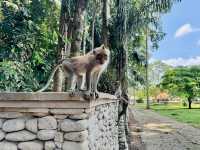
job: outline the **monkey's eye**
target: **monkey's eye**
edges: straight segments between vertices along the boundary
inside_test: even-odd
[[[96,51],[94,49],[93,52],[94,56],[96,53]]]

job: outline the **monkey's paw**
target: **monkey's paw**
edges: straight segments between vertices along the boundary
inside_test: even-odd
[[[74,90],[70,90],[69,93],[70,98],[71,97],[75,96],[75,91]]]
[[[84,99],[89,100],[92,98],[92,93],[89,91],[84,91],[83,95]]]
[[[99,97],[99,92],[95,92],[94,95],[95,93],[95,98],[98,99]]]

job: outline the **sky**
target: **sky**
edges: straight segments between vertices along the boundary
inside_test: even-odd
[[[152,53],[152,60],[160,60],[165,63],[174,66],[181,66],[200,65],[200,0],[182,0],[181,4],[180,2],[175,4],[170,12],[162,17],[162,22],[163,30],[166,34],[164,40],[159,43],[159,47],[160,46],[158,50]]]

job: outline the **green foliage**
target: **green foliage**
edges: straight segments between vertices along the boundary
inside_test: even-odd
[[[139,89],[135,92],[135,96],[139,99],[146,99],[146,96],[145,89],[139,88],[141,89]]]
[[[144,100],[141,98],[139,98],[135,100],[137,101],[135,102],[140,103],[144,103]]]
[[[60,12],[60,1],[54,0],[35,0],[29,1],[9,0],[9,1],[0,1],[0,64],[1,80],[0,91],[33,91],[46,82],[51,71],[56,59],[57,45],[59,35],[58,31]],[[139,0],[127,0],[127,3],[123,3],[127,8],[121,15],[125,17],[118,19],[117,12],[119,6],[117,1],[111,0],[109,5],[110,7],[108,24],[109,34],[109,47],[112,53],[110,67],[107,73],[102,76],[99,87],[101,90],[106,91],[114,92],[116,88],[116,67],[118,54],[117,50],[119,42],[117,38],[117,34],[116,29],[119,29],[124,32],[123,36],[126,36],[127,42],[123,41],[120,45],[127,45],[126,50],[128,54],[128,62],[127,66],[128,70],[128,80],[131,86],[135,87],[144,83],[144,78],[145,57],[144,53],[145,45],[145,30],[148,26],[150,33],[150,38],[153,43],[153,47],[157,47],[158,42],[164,37],[158,16],[169,11],[172,5],[175,0],[163,0],[159,1],[155,0],[147,0],[143,1]],[[90,51],[92,42],[91,40],[92,22],[94,10],[96,11],[96,17],[94,39],[95,40],[94,47],[101,45],[101,33],[102,21],[101,8],[102,4],[99,0],[96,6],[93,1],[90,0],[87,8],[85,20],[86,28],[86,49]],[[70,19],[73,18],[76,2],[73,0],[65,0],[66,4],[70,14],[69,13]],[[65,43],[71,42],[71,39],[67,39],[62,36]]]
[[[200,92],[200,67],[194,66],[192,67],[181,67],[172,69],[166,72],[163,77],[161,84],[160,83],[161,88],[166,89],[173,95],[182,97],[187,99],[189,103],[196,97],[198,97]]]
[[[0,91],[22,91],[20,90],[27,91],[32,91],[32,89],[38,87],[38,83],[36,79],[33,75],[33,71],[30,67],[30,65],[29,63],[25,63],[25,64],[15,61],[2,61],[4,62],[0,62],[0,69],[1,67],[0,74]]]
[[[36,26],[33,23],[30,18],[30,16],[27,8],[16,5],[14,5],[18,8],[14,9],[11,7],[7,6],[4,2],[2,6],[2,10],[4,17],[4,18],[0,23],[0,32],[1,30],[0,39],[1,39],[0,43],[1,60],[6,57],[15,60],[20,60],[25,61],[31,56],[32,48],[33,50],[32,39],[33,35],[37,30]]]
[[[155,86],[150,86],[149,89],[149,95],[151,99],[152,97],[152,99],[156,97],[161,91],[161,89],[159,87]],[[141,88],[137,90],[135,94],[137,98],[147,99],[146,98],[146,89],[145,88]]]
[[[187,103],[184,99],[182,102],[182,106],[185,107],[187,107]]]
[[[180,67],[178,68],[172,69],[168,71],[164,74],[163,79],[161,83],[161,87],[168,90],[174,95],[181,96],[185,98],[191,97],[194,98],[194,97],[199,95],[200,89],[200,77],[199,79],[200,73],[200,68],[198,67]]]
[[[166,72],[172,68],[172,67],[160,61],[156,61],[154,62],[149,64],[149,70],[148,68],[149,74],[149,81],[150,85],[154,86],[158,85],[161,81],[161,79],[165,72]]]
[[[46,82],[48,74],[51,69],[51,64],[54,63],[57,41],[58,24],[59,12],[59,6],[53,1],[44,0],[44,1],[37,0],[29,1],[17,1],[14,0],[10,1],[5,1],[1,2],[0,6],[1,10],[0,31],[0,63],[1,61],[0,71],[3,73],[1,77],[1,82],[0,91],[30,91],[34,90],[38,88],[40,82]]]
[[[118,87],[119,86],[116,81],[116,77],[114,73],[110,71],[107,72],[103,74],[102,75],[99,82],[101,84],[98,84],[98,89],[101,89],[102,92],[106,92],[108,93],[115,94],[116,90]]]

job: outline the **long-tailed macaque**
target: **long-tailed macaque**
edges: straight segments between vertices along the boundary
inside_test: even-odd
[[[129,105],[129,100],[130,102],[128,95],[127,94],[123,94],[123,97],[122,94],[121,84],[119,80],[118,83],[119,84],[118,88],[115,93],[115,95],[120,101],[122,105],[122,109],[118,116],[118,120],[117,123],[119,126],[119,122],[123,114],[125,117],[124,116],[125,123],[127,118],[126,112],[127,114],[127,109]]]
[[[79,90],[84,90],[83,87],[84,89],[85,79],[86,81],[86,91],[90,94],[96,93],[94,95],[98,96],[97,86],[100,76],[102,73],[107,67],[109,62],[110,56],[110,51],[104,45],[100,45],[102,46],[96,48],[92,51],[88,52],[86,55],[82,56],[78,56],[67,59],[62,60],[59,64],[57,64],[50,76],[48,81],[45,86],[41,89],[36,92],[41,92],[45,90],[49,85],[54,76],[54,75],[58,68],[61,68],[65,76],[69,78],[71,82],[70,84],[70,88],[71,92],[75,92],[76,87],[76,85]]]

